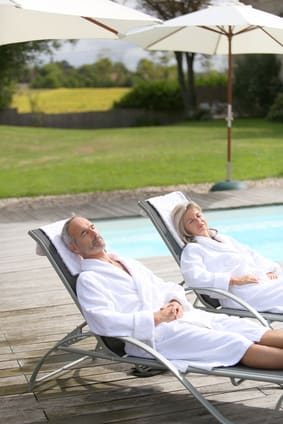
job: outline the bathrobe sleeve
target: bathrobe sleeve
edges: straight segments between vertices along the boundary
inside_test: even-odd
[[[182,252],[181,261],[181,271],[183,275],[186,287],[191,288],[212,288],[221,289],[227,291],[229,290],[229,283],[231,276],[231,272],[222,272],[218,270],[218,265],[216,262],[213,270],[208,271],[204,259],[204,255],[209,255],[213,256],[213,252],[208,251],[202,246],[197,243],[191,243],[186,245]]]
[[[129,336],[137,338],[141,340],[148,341],[152,340],[154,333],[154,327],[153,312],[148,309],[139,310],[135,307],[124,310],[123,307],[122,296],[117,297],[113,291],[108,287],[103,285],[103,280],[96,279],[94,274],[90,272],[82,272],[79,277],[77,287],[78,298],[86,320],[91,330],[97,334],[107,336]]]

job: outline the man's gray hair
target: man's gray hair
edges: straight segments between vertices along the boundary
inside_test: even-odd
[[[75,240],[70,236],[69,231],[69,227],[72,221],[76,216],[72,216],[66,221],[61,232],[61,237],[66,246],[69,248],[71,244],[76,244]]]

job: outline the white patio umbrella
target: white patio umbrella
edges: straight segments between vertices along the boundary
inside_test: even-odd
[[[155,24],[161,21],[158,19],[133,9],[108,0],[0,0],[0,45],[36,40],[63,39],[90,39],[94,38],[113,39],[117,39],[119,33],[125,33],[131,29]]]
[[[256,9],[249,5],[245,5],[237,0],[220,0],[212,2],[210,6],[202,10],[184,15],[164,22],[158,26],[154,26],[148,29],[128,33],[126,39],[148,50],[185,51],[213,55],[228,55],[227,128],[227,184],[219,184],[217,189],[238,188],[231,180],[231,158],[232,124],[233,117],[232,110],[232,55],[236,54],[259,53],[266,53],[283,54],[283,19],[275,15]]]

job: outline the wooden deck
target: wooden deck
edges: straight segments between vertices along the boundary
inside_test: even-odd
[[[69,205],[58,203],[51,207],[35,200],[27,207],[3,206],[0,210],[0,227],[1,241],[0,264],[1,268],[0,281],[1,296],[0,315],[0,422],[4,424],[36,424],[40,423],[63,424],[106,424],[110,423],[131,424],[168,424],[175,423],[210,424],[217,423],[192,396],[188,395],[180,384],[168,374],[147,378],[135,378],[128,365],[109,363],[101,360],[85,363],[83,367],[69,371],[44,384],[33,391],[29,390],[28,381],[34,366],[43,353],[65,334],[81,322],[82,317],[45,257],[35,256],[35,244],[27,234],[28,230],[67,216],[73,211],[92,218],[115,217],[138,214],[137,198],[121,199],[112,199],[108,196],[104,202],[87,204],[83,200]],[[269,384],[244,382],[240,387],[233,387],[228,379],[194,375],[191,380],[207,398],[211,400],[231,421],[241,424],[264,424],[281,392],[278,388]],[[229,192],[218,192],[202,195],[191,193],[192,197],[205,208],[216,208],[255,205],[273,203],[283,203],[283,191],[280,187]],[[167,280],[182,281],[179,269],[171,257],[161,258],[147,258],[142,261],[159,275]],[[274,415],[269,424],[282,424],[283,411]],[[54,364],[64,362],[64,355],[57,355],[48,367],[53,368]]]

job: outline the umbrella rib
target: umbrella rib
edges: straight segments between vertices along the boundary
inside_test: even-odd
[[[106,25],[99,21],[95,19],[88,17],[84,17],[82,18],[90,22],[92,22],[91,23],[101,27],[102,28],[108,30],[108,31],[114,33],[112,34],[118,35],[118,31],[111,27]]]
[[[233,35],[237,35],[251,31],[255,30],[262,27],[259,26],[251,25],[247,27],[246,27],[241,30],[238,30],[240,31],[234,33]]]
[[[273,36],[265,29],[263,27],[259,27],[262,31],[274,41],[282,47],[283,47],[283,43],[282,43]]]
[[[22,6],[18,3],[16,3],[18,2],[14,0],[10,0],[10,1],[14,6],[18,8],[22,8]]]
[[[269,37],[278,44],[283,47],[283,43],[278,40],[267,31],[264,27],[257,25],[258,26],[252,25],[250,25],[250,26],[241,30],[236,33],[233,34],[233,36],[241,34],[247,32],[252,31],[257,29],[261,30]]]
[[[165,35],[156,41],[153,42],[146,46],[147,49],[149,49],[154,46],[160,42],[165,40],[169,37],[172,36],[172,35],[177,33],[187,27],[181,27],[179,28],[178,28],[174,30],[168,34]]]
[[[208,30],[209,31],[214,32],[221,35],[226,35],[228,34],[223,27],[219,26],[216,26],[216,28],[207,27],[207,26],[200,25],[197,27]],[[218,29],[218,30],[216,29],[217,27]]]
[[[267,31],[264,27],[256,25],[249,25],[251,26],[242,29],[237,32],[233,33],[232,36],[234,36],[251,31],[258,29],[262,30],[262,31],[274,41],[278,44],[283,47],[283,43],[278,40]],[[215,27],[217,28],[212,28],[205,26],[200,25],[199,27],[210,31],[218,34],[225,35],[231,35],[223,27],[219,26]]]

